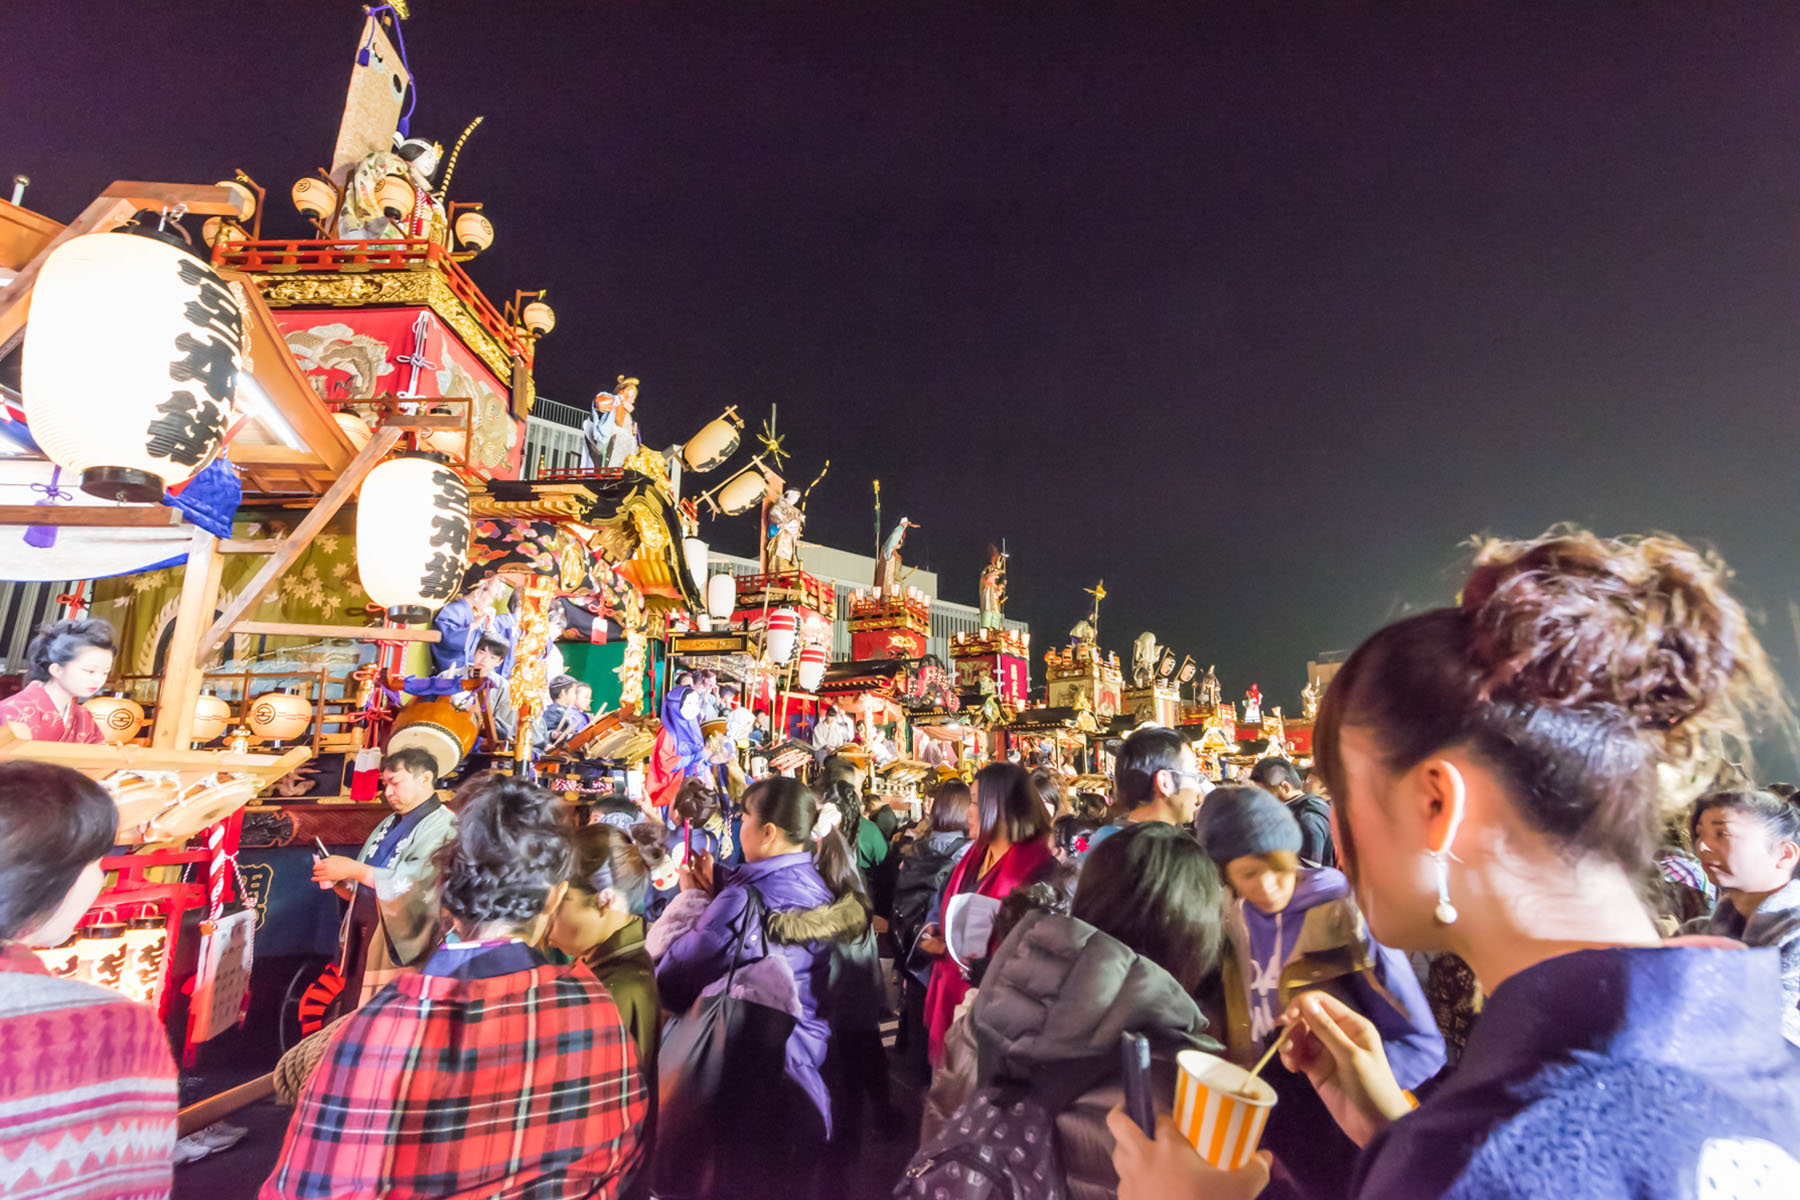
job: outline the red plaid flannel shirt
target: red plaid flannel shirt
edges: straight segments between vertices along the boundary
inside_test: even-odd
[[[261,1200],[290,1197],[451,1197],[615,1198],[639,1165],[647,1095],[632,1042],[609,995],[587,966],[579,962],[473,980],[414,974],[397,979],[342,1024],[300,1100],[277,1166],[261,1190]]]

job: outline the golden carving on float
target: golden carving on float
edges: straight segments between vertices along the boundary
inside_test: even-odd
[[[252,277],[270,307],[305,307],[314,306],[355,307],[420,304],[430,308],[452,329],[469,349],[478,355],[503,382],[512,379],[513,360],[437,274],[428,270],[316,276],[261,274]],[[529,412],[536,394],[530,372],[525,373],[525,411]]]
[[[672,486],[663,455],[645,446],[641,447],[624,461],[623,468],[645,476],[655,481],[659,488],[665,492],[672,494]]]
[[[545,497],[524,501],[500,501],[487,497],[472,495],[471,514],[478,517],[501,517],[525,519],[578,518],[584,514],[590,503],[572,495]]]
[[[651,553],[660,553],[669,547],[669,539],[666,527],[649,505],[640,497],[634,497],[625,503],[625,511],[636,533],[642,549]]]

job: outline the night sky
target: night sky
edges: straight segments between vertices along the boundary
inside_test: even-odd
[[[1248,4],[473,2],[418,0],[403,32],[420,93],[412,130],[447,143],[479,112],[450,198],[484,201],[498,240],[470,269],[497,302],[519,287],[548,287],[559,325],[539,349],[540,393],[579,404],[623,372],[644,379],[638,414],[648,443],[679,442],[730,403],[757,423],[776,402],[800,482],[832,463],[811,504],[809,538],[872,550],[871,478],[882,480],[886,519],[914,518],[908,558],[941,571],[946,596],[971,602],[987,542],[1007,539],[1016,614],[1032,621],[1041,653],[1086,609],[1082,588],[1105,577],[1101,639],[1123,655],[1141,629],[1219,669],[1232,696],[1253,683],[1293,711],[1308,656],[1350,647],[1387,618],[1449,598],[1472,533],[1530,534],[1563,519],[1615,533],[1660,528],[1715,544],[1735,566],[1783,662],[1794,663],[1800,483],[1792,464],[1800,367],[1800,8],[1792,4]],[[329,158],[362,13],[353,2],[117,4],[9,0],[0,7],[0,178],[30,174],[29,206],[66,221],[114,177],[207,183],[241,166],[272,191],[268,235],[303,236],[286,188]],[[721,548],[752,549],[747,516],[702,529]]]

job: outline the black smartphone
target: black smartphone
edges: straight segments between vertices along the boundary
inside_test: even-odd
[[[1150,1072],[1150,1046],[1144,1036],[1128,1032],[1121,1035],[1120,1049],[1125,1109],[1147,1137],[1155,1137],[1155,1110],[1151,1095]]]

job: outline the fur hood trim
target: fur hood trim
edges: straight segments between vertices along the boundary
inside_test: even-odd
[[[845,895],[827,905],[804,910],[772,911],[768,914],[766,928],[771,941],[778,944],[799,944],[811,942],[853,941],[859,938],[869,925],[868,913],[855,895]]]

